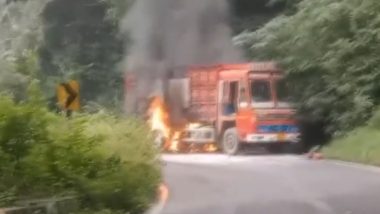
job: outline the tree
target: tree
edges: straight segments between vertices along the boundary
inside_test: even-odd
[[[99,102],[105,105],[109,104],[118,99],[118,95],[122,92],[122,70],[117,64],[121,62],[123,53],[123,40],[118,33],[118,24],[113,18],[111,5],[117,1],[71,0],[53,0],[48,4],[43,13],[44,25],[44,37],[45,41],[39,53],[41,58],[43,73],[41,77],[45,83],[45,88],[51,92],[50,97],[54,96],[54,91],[53,87],[59,82],[69,79],[78,79],[81,83],[81,96],[84,102],[92,101]]]
[[[254,31],[261,27],[264,24],[271,20],[285,9],[285,1],[281,0],[229,0],[231,8],[232,17],[232,27],[236,33],[240,33],[243,31]]]
[[[44,7],[49,0],[31,1],[14,1],[0,0],[0,19],[1,29],[7,29],[0,32],[0,58],[5,59],[11,59],[18,55],[22,55],[24,50],[28,49],[32,50],[36,48],[41,41],[42,23],[40,19],[40,15]]]
[[[0,28],[2,29],[0,33],[0,91],[12,93],[18,98],[23,96],[27,85],[33,77],[34,78],[38,69],[38,62],[34,53],[41,41],[42,23],[40,19],[40,13],[49,0],[29,1],[12,1],[0,0]]]
[[[323,121],[328,124],[326,131],[335,134],[340,134],[364,123],[370,117],[375,106],[379,105],[380,97],[380,60],[379,56],[380,52],[380,16],[377,12],[380,8],[380,2],[376,0],[361,1],[357,0],[322,0],[318,1],[304,1],[299,4],[297,12],[293,15],[284,15],[276,18],[256,32],[245,32],[234,39],[237,43],[247,49],[251,59],[272,59],[278,61],[286,71],[299,107],[300,111],[311,119]]]

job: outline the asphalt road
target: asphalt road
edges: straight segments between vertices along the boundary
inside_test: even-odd
[[[247,156],[229,157],[217,154],[201,155],[164,155],[163,158],[166,163],[164,171],[166,183],[169,189],[169,198],[162,212],[164,214],[294,214],[380,214],[380,169],[329,161],[312,161],[300,156],[271,156],[267,155],[257,156]]]

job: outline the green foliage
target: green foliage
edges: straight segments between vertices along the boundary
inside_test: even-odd
[[[25,98],[25,91],[32,78],[35,78],[38,72],[38,58],[35,52],[39,46],[42,36],[42,23],[40,19],[40,13],[48,1],[49,0],[31,1],[12,1],[0,0],[0,27],[2,30],[0,33],[0,91],[10,93],[16,98],[19,99]]]
[[[21,100],[26,99],[27,95],[28,86],[39,77],[40,71],[37,54],[33,51],[27,50],[20,55],[14,57],[16,57],[14,61],[12,60],[0,59],[0,91],[4,93],[12,94],[17,100]]]
[[[40,73],[39,61],[39,57],[36,51],[29,50],[25,50],[22,54],[18,55],[14,63],[14,67],[15,72],[32,78],[37,78]]]
[[[81,92],[82,103],[89,101],[97,102],[106,105],[113,106],[115,102],[108,99],[120,100],[123,89],[122,84],[122,70],[119,64],[122,60],[124,47],[123,40],[118,32],[118,20],[126,11],[129,1],[125,0],[43,0],[35,1],[31,0],[19,1],[0,0],[0,26],[2,30],[0,34],[0,91],[11,92],[17,99],[24,99],[26,86],[35,78],[39,79],[45,94],[51,101],[52,107],[56,84],[69,79],[75,79],[81,82]]]
[[[6,204],[20,198],[45,197],[64,195],[77,195],[82,202],[83,206],[97,210],[107,209],[128,211],[130,213],[142,213],[154,198],[156,189],[160,180],[160,171],[156,158],[157,152],[153,146],[153,141],[146,126],[139,121],[121,119],[115,116],[101,112],[92,115],[80,114],[70,119],[56,115],[47,111],[43,106],[43,100],[39,99],[35,85],[31,85],[29,92],[32,98],[27,102],[17,104],[10,98],[6,96],[0,96],[0,204]]]
[[[285,14],[289,15],[293,14],[297,12],[297,5],[303,0],[269,0],[267,4],[268,6],[272,6],[273,7],[279,5],[284,5],[285,9]]]
[[[378,111],[375,111],[374,115],[372,117],[369,121],[368,123],[368,127],[374,129],[380,129],[380,109],[376,110]]]
[[[380,145],[377,140],[380,137],[379,130],[375,130],[366,128],[362,128],[352,132],[346,137],[335,140],[330,146],[325,148],[324,151],[327,157],[347,161],[358,162],[368,164],[376,165],[380,166]]]
[[[87,0],[52,0],[45,8],[42,17],[45,23],[44,28],[44,34],[45,40],[39,52],[42,66],[42,73],[41,78],[45,90],[51,92],[47,95],[53,98],[56,84],[61,81],[66,81],[69,79],[78,79],[81,83],[81,96],[83,104],[89,101],[97,102],[106,105],[110,103],[109,100],[114,98],[121,99],[122,88],[122,69],[118,66],[122,59],[124,46],[122,38],[118,35],[118,24],[115,20],[124,10],[125,5],[121,4],[121,1]]]
[[[303,1],[298,5],[298,10],[294,15],[278,17],[256,32],[244,32],[235,39],[236,43],[246,48],[251,59],[269,59],[279,61],[288,74],[288,79],[293,87],[293,93],[298,103],[300,112],[312,120],[321,121],[328,125],[325,130],[330,133],[339,135],[362,124],[370,117],[375,106],[379,104],[380,96],[379,80],[380,76],[379,63],[380,16],[377,12],[380,8],[380,2],[375,0],[362,1],[358,0],[323,0],[319,1]]]
[[[90,209],[86,209],[75,213],[73,214],[124,214],[126,213],[122,211],[118,211],[106,209],[95,211]]]
[[[49,141],[47,128],[50,115],[44,108],[38,107],[33,104],[24,104],[16,105],[13,100],[9,97],[2,95],[0,98],[0,150],[1,157],[0,176],[0,191],[8,197],[1,196],[2,200],[8,201],[10,195],[18,195],[22,189],[28,186],[28,182],[27,179],[30,175],[26,172],[29,164],[26,158],[35,145],[41,143],[46,143]],[[5,201],[1,201],[2,204]]]
[[[41,40],[42,26],[40,15],[43,9],[49,0],[29,1],[18,1],[0,0],[0,26],[2,30],[0,34],[0,59],[14,60],[17,56],[22,55],[25,50],[36,50]]]
[[[232,16],[231,15],[232,28],[235,33],[240,33],[243,31],[254,31],[256,30],[269,21],[284,10],[286,6],[286,0],[229,0],[231,8]]]
[[[101,112],[95,115],[78,117],[77,120],[85,125],[83,132],[89,137],[95,139],[102,139],[102,143],[97,147],[99,154],[108,157],[109,162],[103,168],[100,163],[94,164],[96,167],[98,179],[92,179],[85,182],[83,187],[85,190],[87,198],[87,203],[93,204],[93,203],[102,205],[107,208],[111,208],[119,210],[128,208],[131,213],[141,213],[155,196],[155,192],[160,176],[160,172],[156,160],[157,152],[152,145],[153,141],[146,126],[136,120],[121,120],[114,116]],[[135,207],[135,210],[130,209],[130,207]],[[112,167],[113,164],[118,167]]]
[[[324,149],[324,153],[330,158],[338,159],[346,161],[360,162],[360,163],[376,165],[380,166],[380,144],[377,142],[380,137],[380,111],[376,111],[376,113],[369,122],[368,125],[357,129],[351,132],[345,136],[337,139],[329,146]]]

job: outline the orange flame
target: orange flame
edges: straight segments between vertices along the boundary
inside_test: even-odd
[[[149,118],[149,123],[152,131],[160,133],[164,138],[165,143],[163,149],[168,151],[177,152],[179,151],[179,146],[181,138],[181,134],[185,127],[180,128],[181,129],[176,129],[170,125],[170,116],[165,104],[161,97],[154,97],[150,104],[148,112]],[[216,152],[218,148],[215,144],[207,144],[200,147],[203,152]],[[203,124],[197,123],[189,123],[186,127],[188,129],[194,129],[198,128]]]
[[[179,147],[179,143],[180,137],[181,132],[177,131],[176,131],[171,138],[170,144],[169,146],[169,150],[172,151],[178,151]]]
[[[168,123],[169,116],[166,110],[164,103],[161,98],[157,97],[155,97],[151,104],[149,109],[150,113],[149,112],[150,118],[150,124],[152,131],[158,131],[162,133],[165,138],[169,138],[170,136],[170,127]]]
[[[207,152],[216,152],[218,149],[216,145],[214,144],[206,144],[203,148],[204,151]]]
[[[165,105],[164,101],[159,97],[155,97],[151,103],[150,105],[149,112],[150,120],[149,120],[152,131],[156,131],[161,132],[164,138],[165,138],[165,142],[164,149],[167,149],[171,151],[178,151],[178,146],[181,132],[175,131],[171,128],[170,123],[170,116]]]
[[[202,125],[199,123],[191,123],[187,125],[187,128],[190,129],[194,129],[199,127]]]

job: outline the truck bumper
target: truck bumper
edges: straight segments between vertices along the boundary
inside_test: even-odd
[[[199,128],[186,130],[185,136],[187,136],[180,140],[185,143],[198,144],[206,144],[215,143],[215,132],[214,128],[210,127],[203,127]]]
[[[290,133],[278,134],[273,133],[269,134],[250,134],[246,136],[243,140],[244,142],[249,143],[299,143],[300,141],[300,134],[298,133]]]

